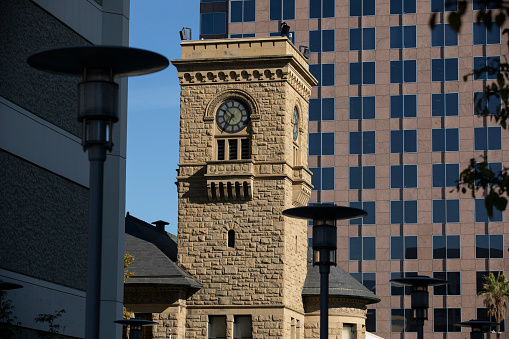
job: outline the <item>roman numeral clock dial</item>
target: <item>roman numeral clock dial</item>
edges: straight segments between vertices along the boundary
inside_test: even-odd
[[[218,125],[221,130],[230,133],[235,133],[240,131],[246,127],[249,122],[249,112],[245,105],[241,102],[237,100],[231,99],[221,104],[216,114],[216,120]]]

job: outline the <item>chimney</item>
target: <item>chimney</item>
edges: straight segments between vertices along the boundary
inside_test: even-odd
[[[165,226],[170,224],[167,222],[162,220],[158,220],[151,223],[155,225],[157,230],[162,233],[165,233]]]

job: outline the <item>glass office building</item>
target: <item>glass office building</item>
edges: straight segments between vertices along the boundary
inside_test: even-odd
[[[201,0],[200,38],[261,37],[279,35],[280,23],[285,22],[290,26],[291,40],[297,46],[307,46],[310,50],[310,70],[320,83],[313,88],[309,116],[309,168],[314,173],[311,203],[333,203],[366,209],[370,215],[343,224],[338,231],[338,264],[380,297],[382,301],[368,310],[367,330],[386,338],[415,337],[416,328],[411,319],[409,289],[390,285],[389,279],[420,274],[449,280],[449,286],[430,288],[429,318],[424,329],[426,337],[463,338],[469,330],[453,325],[457,322],[486,317],[481,297],[476,296],[487,273],[507,269],[506,251],[509,234],[509,217],[496,209],[492,219],[488,218],[480,191],[476,199],[456,191],[456,180],[471,158],[485,157],[495,172],[509,162],[509,140],[507,133],[489,117],[477,117],[474,108],[478,103],[495,113],[499,102],[478,95],[496,75],[483,73],[464,81],[463,76],[477,67],[496,64],[508,52],[499,28],[495,24],[490,29],[474,20],[482,4],[469,1],[460,34],[455,33],[447,23],[448,12],[456,10],[458,4],[447,0],[241,0],[223,1]],[[432,31],[429,25],[431,13],[436,13],[437,23]]]

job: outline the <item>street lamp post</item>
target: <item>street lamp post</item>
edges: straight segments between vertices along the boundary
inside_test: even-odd
[[[146,74],[158,71],[167,67],[169,63],[166,57],[156,53],[140,49],[116,46],[76,46],[50,49],[38,52],[30,56],[27,60],[29,65],[39,70],[66,75],[82,76],[83,80],[78,86],[79,92],[79,107],[78,120],[82,123],[83,129],[82,143],[84,150],[88,152],[88,156],[90,163],[90,173],[89,192],[90,196],[89,207],[88,270],[87,287],[85,333],[85,339],[99,339],[101,272],[102,226],[103,202],[104,162],[106,158],[106,150],[112,151],[113,143],[113,124],[118,121],[118,84],[113,81],[115,77],[129,76]]]
[[[485,338],[485,333],[489,332],[490,329],[499,325],[499,323],[495,322],[479,320],[468,320],[470,321],[461,322],[456,325],[458,326],[471,327],[471,331],[470,338],[473,339],[481,339]]]
[[[429,297],[428,286],[436,286],[445,284],[449,284],[447,280],[432,278],[428,276],[419,276],[394,279],[389,280],[393,283],[407,286],[411,286],[411,307],[413,311],[413,316],[417,323],[417,329],[418,339],[423,339],[423,332],[424,320],[428,320]]]
[[[337,228],[336,221],[357,218],[367,215],[364,210],[342,206],[330,205],[316,205],[314,206],[307,206],[288,209],[283,211],[283,215],[302,219],[313,220],[313,266],[318,264],[320,275],[320,339],[328,339],[328,310],[329,280],[330,266],[336,266],[337,234]]]

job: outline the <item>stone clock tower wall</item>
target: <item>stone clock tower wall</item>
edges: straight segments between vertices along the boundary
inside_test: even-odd
[[[283,217],[282,210],[307,204],[311,191],[311,174],[307,168],[308,102],[312,85],[317,83],[308,71],[308,63],[286,38],[266,38],[190,41],[182,43],[182,58],[171,62],[177,67],[181,85],[180,157],[177,180],[179,204],[178,263],[202,284],[203,288],[187,300],[186,338],[208,337],[212,316],[225,316],[229,338],[235,326],[236,316],[250,315],[253,338],[265,338],[288,337],[304,323],[302,289],[306,275],[307,222]],[[228,100],[236,100],[244,105],[251,115],[247,126],[236,133],[229,133],[219,127],[216,113],[221,105]],[[294,125],[298,133],[294,142]],[[294,110],[298,121],[294,121]]]

